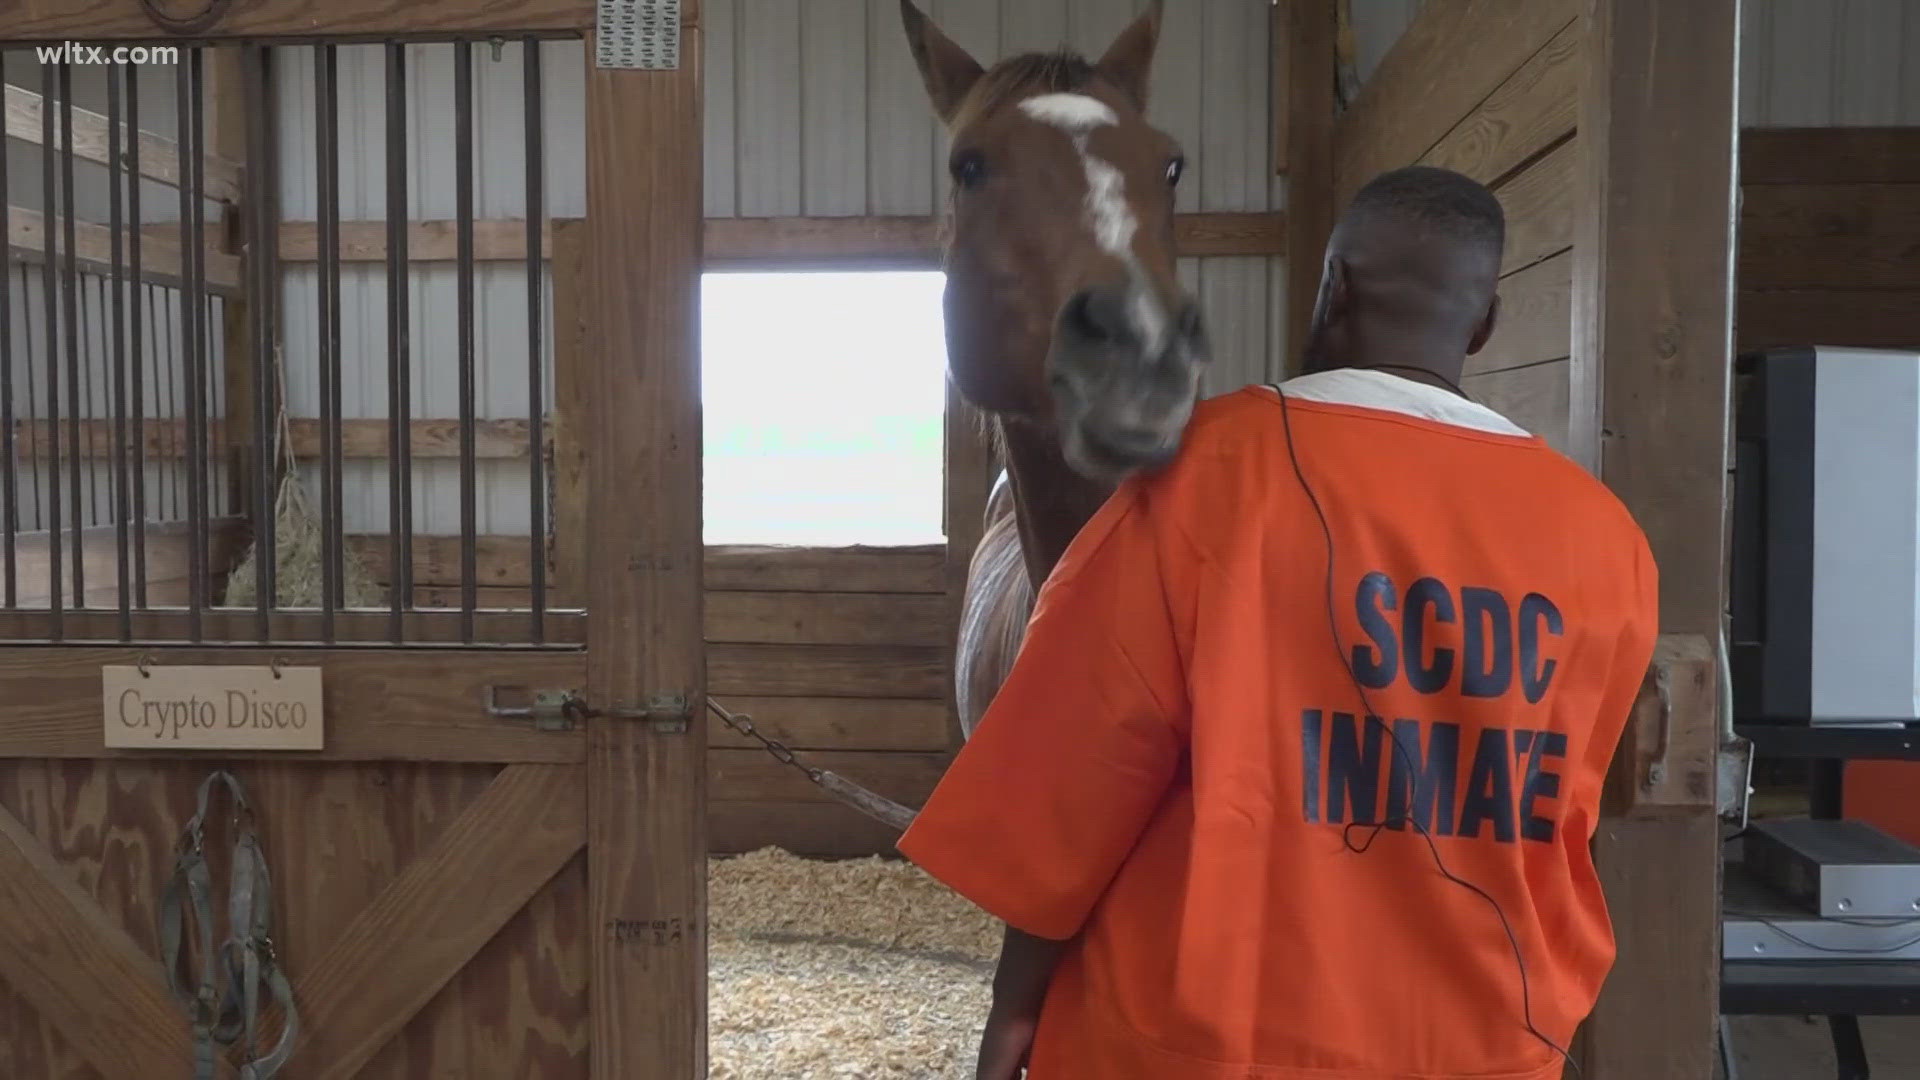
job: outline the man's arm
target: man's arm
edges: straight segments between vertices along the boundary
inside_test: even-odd
[[[1015,1080],[1025,1067],[1051,977],[1071,941],[1038,938],[1008,925],[993,983],[993,1000],[982,1038],[975,1080]]]

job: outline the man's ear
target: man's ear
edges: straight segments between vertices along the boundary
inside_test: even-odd
[[[1099,73],[1131,96],[1139,108],[1144,110],[1147,104],[1150,76],[1162,18],[1163,0],[1151,0],[1145,13],[1122,32],[1096,66]]]
[[[1497,326],[1500,307],[1500,297],[1496,294],[1490,303],[1487,311],[1469,343],[1467,350],[1469,356],[1479,353],[1489,341]]]
[[[943,122],[950,122],[976,81],[983,75],[983,69],[967,52],[952,41],[910,0],[900,0],[901,14],[908,41],[935,110]]]

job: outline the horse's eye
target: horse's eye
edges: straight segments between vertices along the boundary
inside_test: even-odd
[[[983,154],[978,151],[963,151],[954,155],[950,163],[950,172],[956,184],[965,189],[975,188],[984,180],[986,173],[986,163]]]
[[[1176,156],[1170,160],[1167,166],[1166,176],[1169,186],[1177,186],[1183,176],[1186,164],[1184,157]]]

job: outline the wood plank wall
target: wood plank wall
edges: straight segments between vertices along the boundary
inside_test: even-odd
[[[1751,129],[1742,133],[1741,206],[1735,338],[1740,351],[1795,345],[1920,348],[1920,127]]]
[[[722,706],[749,714],[762,731],[826,767],[911,807],[926,801],[954,747],[948,702],[953,626],[945,546],[901,548],[796,548],[712,547],[706,551],[704,616],[709,692]],[[714,722],[709,755],[709,824],[714,851],[737,852],[774,844],[807,855],[852,856],[891,852],[894,834],[821,795],[798,770],[780,764],[759,745]],[[483,606],[520,607],[529,601],[530,575],[522,537],[481,538],[478,566]],[[424,607],[454,607],[460,603],[458,537],[415,537],[415,602]],[[351,537],[353,549],[384,588],[390,577],[386,536]]]
[[[1507,214],[1507,240],[1502,272],[1500,321],[1493,339],[1466,367],[1467,392],[1568,452],[1575,194],[1580,150],[1577,135],[1584,27],[1578,3],[1544,0],[1517,14],[1501,3],[1469,1],[1427,4],[1384,58],[1335,129],[1336,193],[1342,206],[1365,181],[1382,172],[1416,162],[1455,169],[1491,187]]]

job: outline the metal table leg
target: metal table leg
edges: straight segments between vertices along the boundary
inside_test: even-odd
[[[1828,1016],[1836,1058],[1838,1080],[1870,1080],[1870,1070],[1857,1017],[1850,1015]]]

